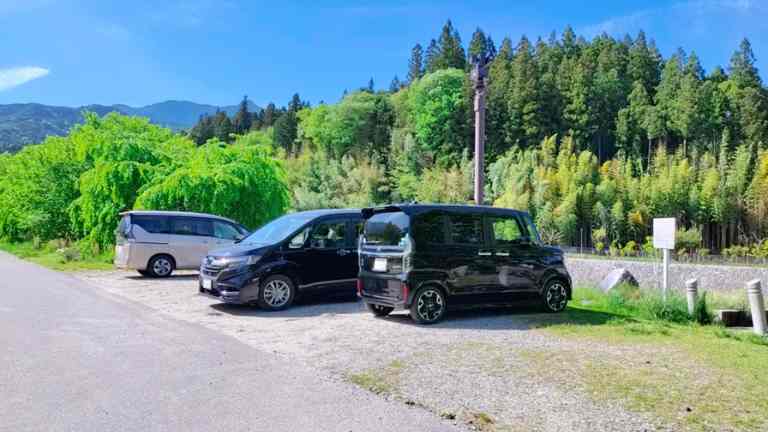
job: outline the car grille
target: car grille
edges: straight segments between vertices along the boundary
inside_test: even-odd
[[[200,271],[203,275],[215,278],[216,277],[221,273],[224,268],[222,267],[218,267],[203,265],[200,270]]]

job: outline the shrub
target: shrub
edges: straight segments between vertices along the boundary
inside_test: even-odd
[[[727,257],[735,258],[738,257],[744,257],[748,256],[750,252],[750,248],[747,246],[733,245],[733,246],[726,248],[722,250],[722,254]]]
[[[701,231],[697,228],[692,228],[688,229],[679,229],[676,233],[675,240],[675,244],[678,254],[687,254],[693,251],[700,246],[702,240]]]
[[[592,230],[592,235],[591,233],[593,243],[595,246],[596,251],[601,255],[605,247],[605,242],[607,238],[607,233],[605,228],[601,227],[602,228],[597,228]]]
[[[637,252],[637,245],[635,241],[630,240],[630,241],[626,243],[622,249],[622,255],[625,256],[635,256]]]
[[[764,239],[751,247],[749,255],[758,258],[768,258],[768,239]]]

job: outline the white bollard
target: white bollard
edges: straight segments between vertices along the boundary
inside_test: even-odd
[[[693,316],[696,305],[698,298],[698,279],[690,279],[685,282],[686,288],[686,294],[688,310],[689,315]]]
[[[758,278],[747,283],[747,292],[750,305],[753,324],[754,333],[762,336],[767,334],[768,328],[766,322],[766,310],[764,305],[764,301],[761,288],[761,282]]]

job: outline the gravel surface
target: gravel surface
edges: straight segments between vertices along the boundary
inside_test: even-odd
[[[366,312],[362,303],[350,300],[332,303],[305,302],[282,312],[265,312],[255,308],[219,304],[216,300],[197,295],[197,273],[185,272],[168,279],[146,279],[128,271],[77,273],[79,277],[111,293],[136,301],[181,320],[197,323],[293,361],[299,361],[332,379],[352,381],[362,385],[377,383],[376,391],[410,405],[419,405],[443,417],[457,419],[471,429],[492,430],[577,431],[630,431],[657,430],[663,427],[645,416],[626,410],[618,403],[593,400],[578,387],[556,377],[568,371],[556,363],[539,364],[525,353],[563,351],[562,362],[568,362],[568,352],[606,348],[574,343],[530,328],[531,324],[553,318],[521,308],[452,312],[446,321],[433,326],[416,326],[402,312],[380,320]],[[628,351],[622,355],[632,356],[634,352]]]

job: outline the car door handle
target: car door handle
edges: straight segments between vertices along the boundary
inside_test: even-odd
[[[351,253],[351,252],[345,249],[339,249],[337,252],[338,255],[343,256],[347,255],[347,254]]]
[[[496,252],[496,255],[499,256],[510,256],[510,253],[508,252]]]
[[[477,255],[482,256],[491,256],[492,254],[491,252],[485,251],[481,251],[477,253],[479,254]]]
[[[520,266],[527,269],[533,269],[534,267],[534,265],[530,264],[521,264]]]

